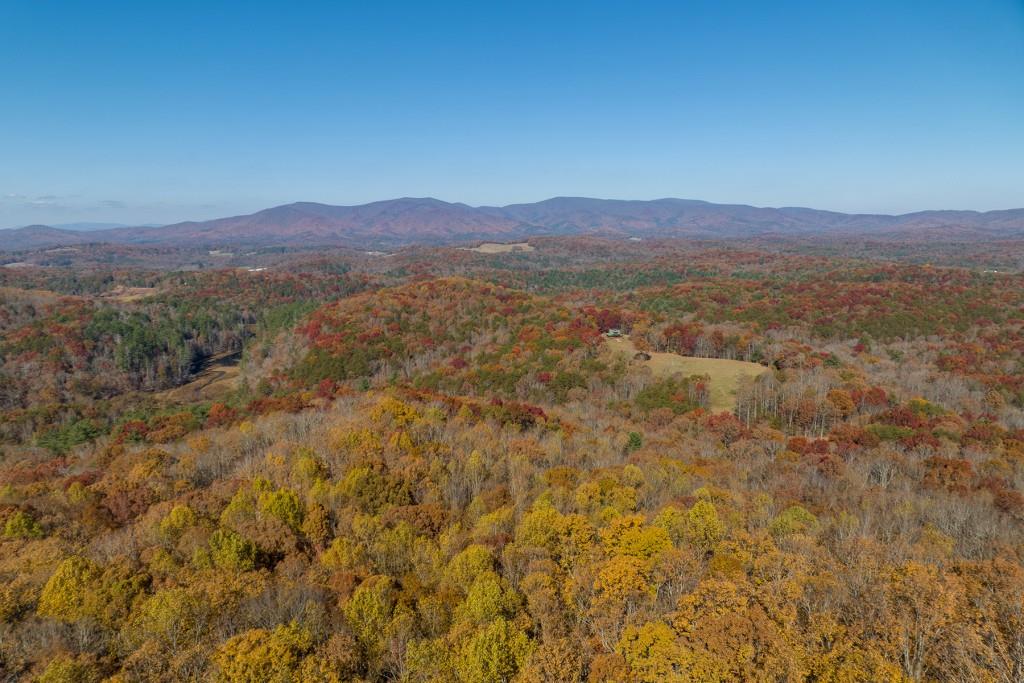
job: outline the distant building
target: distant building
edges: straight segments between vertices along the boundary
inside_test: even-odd
[[[617,328],[610,328],[605,334],[606,337],[613,338],[618,338],[623,336],[621,329]]]

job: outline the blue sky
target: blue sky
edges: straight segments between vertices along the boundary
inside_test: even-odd
[[[0,12],[0,227],[40,222],[107,221],[133,223],[209,218],[300,200],[350,204],[400,196],[430,196],[473,204],[501,204],[568,195],[626,198],[682,197],[763,205],[801,205],[848,211],[902,212],[927,208],[991,209],[1024,206],[1024,4],[1021,0],[764,2],[489,2],[456,3],[318,2],[98,2],[6,0]]]

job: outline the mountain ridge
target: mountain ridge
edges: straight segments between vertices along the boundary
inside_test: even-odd
[[[692,199],[670,198],[635,200],[558,196],[537,202],[478,207],[431,198],[404,197],[355,205],[335,205],[304,201],[271,207],[249,214],[159,226],[118,227],[85,231],[42,225],[0,230],[0,250],[12,251],[93,243],[174,246],[220,246],[224,245],[394,247],[416,244],[440,244],[486,240],[509,240],[541,235],[601,235],[617,237],[731,239],[780,234],[790,236],[869,236],[879,238],[938,239],[947,233],[950,238],[986,240],[1024,237],[1024,208],[981,212],[968,210],[927,210],[901,214],[853,214],[803,207],[761,207],[744,204],[721,204]]]

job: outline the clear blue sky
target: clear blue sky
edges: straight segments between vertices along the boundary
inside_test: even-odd
[[[471,3],[92,1],[2,0],[0,15],[0,226],[78,221],[161,222],[226,215],[297,200],[347,204],[401,196],[430,196],[473,204],[504,204],[566,194],[634,199],[672,196],[763,205],[801,205],[841,210],[899,212],[927,208],[990,209],[1024,205],[1024,0],[836,0],[805,2],[475,2]]]

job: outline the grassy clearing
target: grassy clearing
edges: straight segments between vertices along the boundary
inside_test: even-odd
[[[0,286],[0,302],[46,304],[52,304],[64,299],[78,299],[79,297],[72,295],[66,295],[47,290],[39,289],[25,289],[13,287]]]
[[[533,246],[526,242],[518,243],[484,243],[476,247],[467,249],[467,250],[486,254],[495,254],[515,252],[531,252],[535,250]]]
[[[671,353],[647,352],[651,356],[650,360],[636,360],[631,362],[648,367],[655,376],[666,377],[679,373],[685,376],[696,375],[706,375],[710,377],[709,394],[709,408],[714,412],[731,411],[735,408],[737,389],[742,378],[747,377],[755,377],[768,371],[767,367],[754,363],[734,360],[683,356]],[[624,355],[631,359],[639,351],[628,337],[606,339],[607,345],[612,352]]]
[[[156,287],[129,287],[120,285],[107,292],[100,295],[100,298],[123,302],[130,302],[140,300],[157,293]]]
[[[226,353],[208,360],[209,365],[205,368],[191,381],[183,385],[156,393],[156,397],[167,401],[183,403],[208,400],[221,400],[239,386],[240,370],[237,353],[232,354]]]

